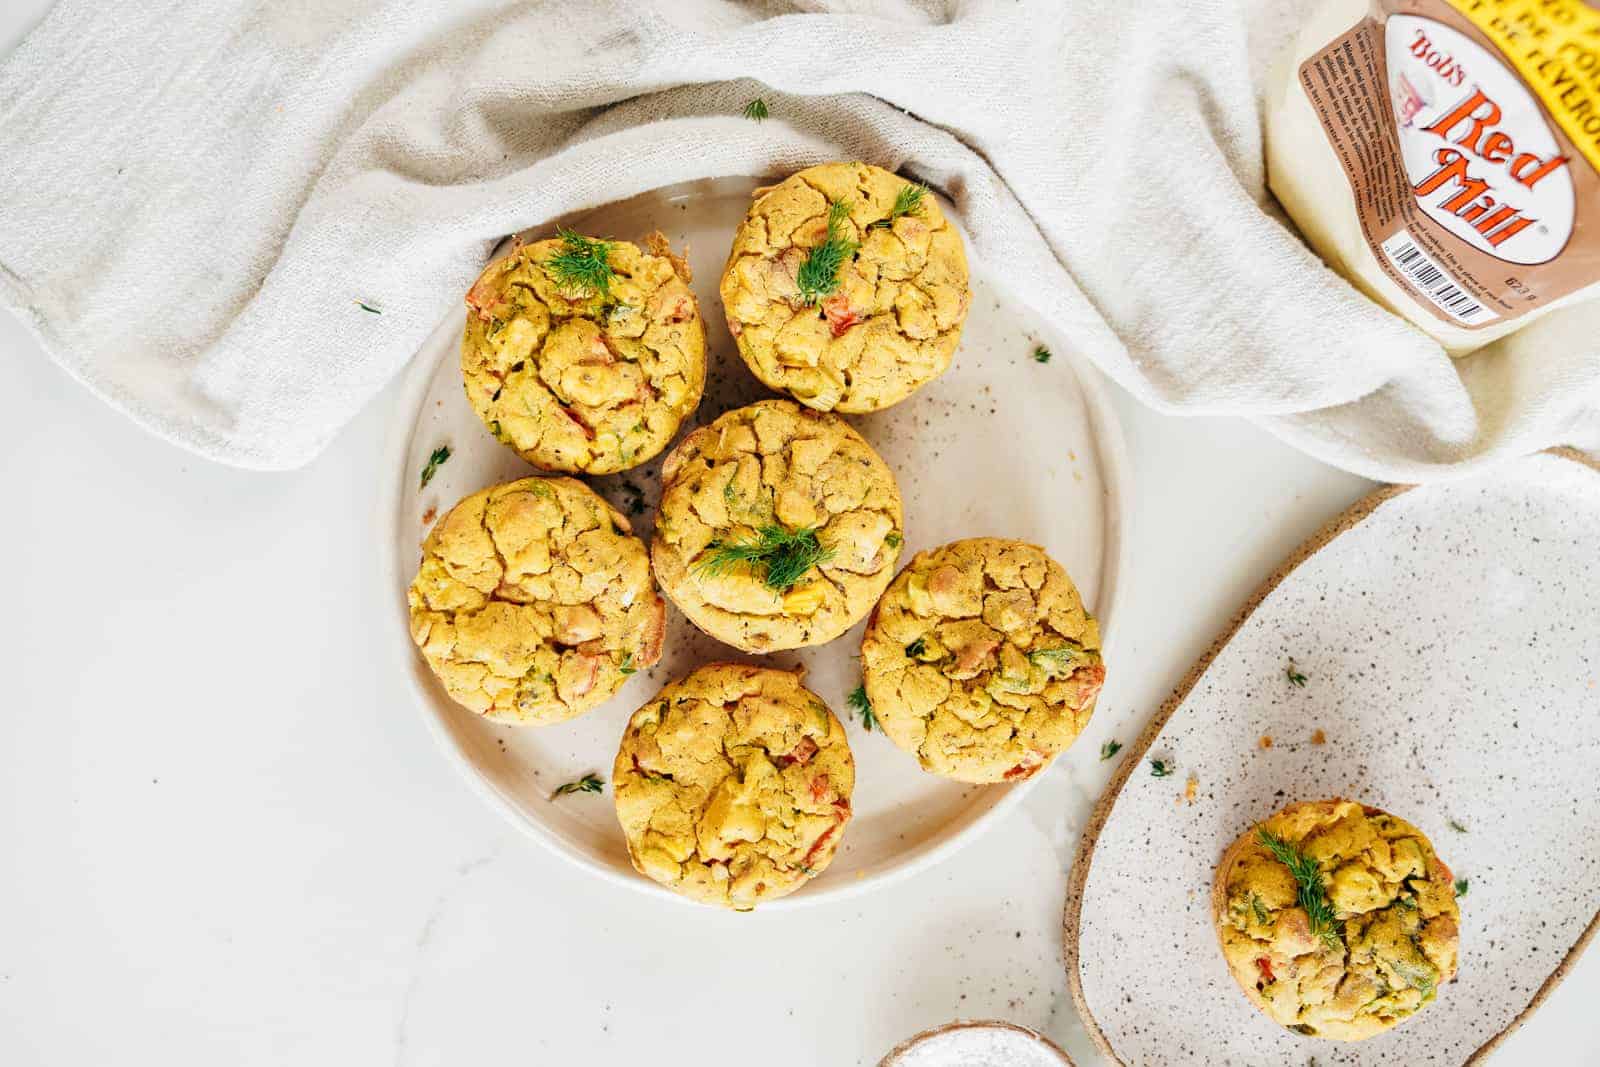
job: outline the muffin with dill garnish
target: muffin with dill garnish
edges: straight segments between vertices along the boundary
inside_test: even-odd
[[[1231,974],[1252,1003],[1275,1022],[1302,1035],[1354,1042],[1381,1033],[1423,1009],[1456,974],[1459,943],[1459,911],[1452,874],[1417,827],[1379,809],[1344,800],[1296,803],[1246,831],[1225,853],[1217,869],[1211,904],[1222,950]]]
[[[715,662],[666,687],[631,717],[612,769],[616,809],[635,869],[689,899],[744,910],[794,891],[829,866],[850,816],[855,767],[844,729],[823,701],[803,686],[799,672]]]
[[[776,186],[760,190],[736,236],[719,286],[729,326],[744,361],[762,382],[817,410],[864,413],[894,405],[948,369],[972,298],[963,242],[926,187],[864,163],[830,163],[802,170]]]
[[[841,419],[782,400],[767,400],[726,413],[682,440],[662,464],[663,489],[651,551],[654,570],[664,591],[692,622],[713,637],[749,652],[765,652],[820,644],[836,638],[867,613],[892,576],[903,539],[901,499],[892,472],[868,443]]]
[[[429,665],[454,701],[479,714],[507,724],[541,724],[570,720],[610,698],[632,674],[656,664],[664,647],[665,605],[653,586],[645,546],[629,532],[628,520],[577,479],[530,477],[485,489],[465,497],[438,520],[424,542],[421,564],[408,593],[411,635]]]
[[[468,399],[491,433],[532,463],[548,470],[599,475],[630,469],[660,453],[701,400],[707,368],[704,328],[686,262],[671,253],[662,234],[652,234],[645,250],[627,242],[593,239],[562,229],[557,237],[519,246],[487,268],[467,294],[468,315],[460,358]]]
[[[883,594],[863,637],[861,655],[865,695],[883,732],[899,747],[916,756],[924,770],[960,781],[978,784],[1024,780],[1038,772],[1074,741],[1089,721],[1106,675],[1097,622],[1087,611],[1067,571],[1034,544],[996,538],[974,538],[918,553]]]

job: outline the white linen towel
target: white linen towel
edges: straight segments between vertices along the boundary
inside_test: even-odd
[[[1460,363],[1325,269],[1285,224],[1264,186],[1260,101],[1266,71],[1309,6],[1308,0],[1149,0],[1126,4],[1051,0],[766,0],[577,0],[538,2],[371,0],[63,0],[0,69],[0,298],[31,324],[49,353],[96,392],[152,430],[208,456],[245,467],[282,468],[306,463],[402,365],[465,289],[498,237],[563,213],[701,176],[780,173],[834,158],[860,158],[925,179],[957,202],[978,257],[1122,386],[1165,412],[1246,415],[1321,459],[1379,479],[1425,480],[1562,442],[1600,449],[1600,304],[1556,314]],[[772,109],[764,124],[739,116],[756,95]]]

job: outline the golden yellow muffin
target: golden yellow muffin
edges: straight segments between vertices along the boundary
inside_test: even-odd
[[[482,490],[463,499],[438,521],[424,542],[422,562],[408,593],[412,637],[452,697],[463,706],[497,721],[515,724],[557,722],[572,718],[612,697],[628,676],[659,661],[664,637],[665,605],[653,586],[645,545],[630,534],[628,521],[580,481],[562,477],[531,477]]]
[[[652,234],[649,252],[622,241],[600,241],[567,233],[518,248],[489,266],[467,294],[468,316],[460,357],[468,401],[493,434],[535,465],[551,470],[598,475],[629,469],[660,453],[701,400],[707,367],[704,328],[686,264],[668,251],[664,236]]]
[[[1211,905],[1228,969],[1252,1003],[1274,1021],[1301,1034],[1347,1041],[1362,1040],[1391,1028],[1433,1000],[1440,985],[1455,978],[1459,943],[1459,915],[1452,875],[1421,832],[1403,820],[1372,807],[1338,799],[1294,804],[1247,831],[1227,850],[1218,866]]]
[[[891,578],[903,538],[901,499],[891,471],[867,442],[840,418],[807,410],[787,400],[768,400],[728,412],[685,438],[664,461],[662,495],[651,551],[656,576],[671,600],[704,632],[746,651],[763,652],[825,643],[840,635],[868,612]]]
[[[1085,611],[1078,591],[1064,569],[1036,546],[1012,540],[980,538],[959,541],[916,555],[884,594],[862,639],[862,665],[867,695],[885,734],[900,747],[915,755],[925,770],[963,782],[988,783],[1026,779],[1044,767],[1075,740],[1089,720],[1105,678],[1097,621]]]
[[[855,767],[843,727],[824,703],[802,685],[799,673],[715,662],[666,687],[630,718],[612,771],[616,808],[635,869],[693,900],[749,911],[760,902],[790,894],[829,865],[850,816]]]
[[[875,411],[899,402],[949,367],[972,299],[963,241],[925,188],[877,167],[859,163],[831,163],[805,169],[772,188],[760,190],[736,236],[719,286],[729,325],[742,357],[759,380],[817,410],[857,413]]]

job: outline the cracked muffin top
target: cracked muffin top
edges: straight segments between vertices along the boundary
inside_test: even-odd
[[[1251,829],[1229,847],[1218,867],[1212,904],[1223,954],[1232,974],[1253,1004],[1280,1025],[1307,1036],[1359,1041],[1389,1029],[1433,1000],[1440,985],[1453,979],[1457,969],[1459,914],[1451,872],[1437,857],[1428,839],[1410,823],[1377,809],[1338,799],[1294,804]]]
[[[1031,777],[1071,744],[1088,722],[1105,677],[1097,623],[1086,611],[1066,571],[1036,546],[1009,540],[982,538],[959,541],[916,555],[884,594],[863,637],[862,664],[866,694],[885,734],[932,773],[970,783],[1013,781]]]
[[[461,500],[434,526],[424,542],[422,562],[408,593],[412,637],[453,699],[485,717],[512,724],[551,723],[573,718],[609,699],[632,672],[654,665],[662,653],[666,607],[653,586],[645,545],[630,534],[627,520],[581,482],[565,477],[530,477],[480,491]]]
[[[630,718],[613,769],[615,803],[633,864],[643,874],[694,900],[744,910],[794,891],[830,864],[850,814],[855,767],[842,725],[822,701],[802,685],[799,673],[719,662],[705,666],[666,688]]]
[[[801,170],[773,188],[761,189],[737,233],[719,286],[728,322],[744,361],[762,382],[818,410],[864,413],[893,405],[948,369],[972,298],[963,241],[925,188],[877,167],[859,163],[830,163]]]
[[[704,329],[686,263],[669,252],[663,235],[651,234],[649,253],[627,242],[594,240],[564,231],[561,236],[522,246],[488,266],[467,294],[468,317],[460,356],[468,400],[494,436],[535,465],[550,470],[598,475],[621,471],[643,463],[661,451],[700,402],[707,368]]]
[[[840,418],[807,410],[785,400],[768,400],[728,412],[685,438],[667,458],[662,468],[663,490],[651,551],[656,575],[671,600],[705,633],[747,651],[764,652],[818,644],[834,639],[865,615],[891,578],[903,538],[901,499],[891,471],[867,442]]]

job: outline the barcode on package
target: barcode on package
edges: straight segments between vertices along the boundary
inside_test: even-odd
[[[1497,316],[1460,287],[1453,276],[1417,245],[1408,231],[1402,228],[1383,242],[1381,248],[1395,268],[1399,271],[1434,304],[1457,321],[1467,325],[1475,325],[1494,320]]]

